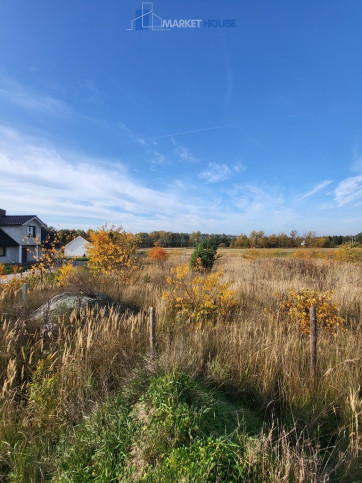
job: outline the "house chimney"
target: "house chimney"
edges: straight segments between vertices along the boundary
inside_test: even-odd
[[[6,216],[6,210],[0,209],[0,216]]]

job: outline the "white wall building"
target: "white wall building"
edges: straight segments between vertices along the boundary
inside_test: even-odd
[[[6,215],[6,210],[0,209],[0,263],[21,263],[38,261],[41,255],[42,231],[47,227],[36,215]]]
[[[78,236],[70,242],[64,246],[64,256],[68,258],[77,257],[82,257],[86,256],[86,251],[89,244],[89,243],[86,239],[81,236]]]

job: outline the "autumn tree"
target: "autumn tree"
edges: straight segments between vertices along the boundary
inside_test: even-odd
[[[78,229],[77,230],[73,229],[61,229],[57,231],[57,237],[60,245],[64,245],[68,243],[74,239],[79,236],[84,236],[85,234],[84,230]]]
[[[189,245],[192,247],[199,244],[201,240],[201,232],[199,231],[195,232],[192,232],[189,239]]]
[[[167,253],[165,249],[161,247],[156,246],[156,247],[151,248],[148,253],[148,258],[149,256],[150,260],[158,262],[162,262],[166,261],[167,257]]]
[[[276,234],[273,234],[266,237],[266,247],[270,248],[274,248],[278,246],[278,238]]]
[[[304,235],[305,242],[307,247],[309,248],[314,247],[317,245],[317,236],[315,232],[314,231],[310,231]]]
[[[153,242],[151,237],[149,233],[145,232],[140,232],[142,233],[138,233],[137,235],[140,241],[140,247],[145,248],[151,247],[152,246],[154,242]]]
[[[277,242],[279,247],[284,248],[288,248],[286,247],[290,246],[290,241],[287,235],[283,232],[278,235],[278,240]]]
[[[326,248],[330,246],[330,244],[329,237],[325,236],[323,237],[321,237],[317,238],[315,245],[317,247],[322,248]]]
[[[298,245],[298,231],[293,229],[290,233],[291,247],[297,247]],[[300,246],[300,243],[299,244]]]
[[[108,273],[115,271],[124,271],[135,267],[135,259],[134,257],[140,240],[131,233],[127,233],[121,226],[117,228],[112,225],[109,229],[106,225],[90,234],[90,243],[87,250],[87,255],[90,259],[89,265],[92,269]]]
[[[234,247],[237,248],[249,248],[250,246],[249,238],[245,234],[241,233],[237,238],[234,243]]]
[[[263,247],[264,247],[264,231],[261,230],[257,232],[254,230],[250,233],[249,238],[250,245],[252,248]]]

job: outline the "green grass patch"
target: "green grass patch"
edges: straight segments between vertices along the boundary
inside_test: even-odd
[[[227,402],[221,393],[207,387],[187,374],[175,370],[170,373],[152,377],[146,382],[139,380],[127,387],[123,393],[90,416],[58,445],[57,467],[53,482],[128,481],[192,481],[196,482],[213,481],[247,481],[258,465],[252,470],[244,463],[245,441],[253,442],[256,423],[261,427],[261,419],[249,409]]]

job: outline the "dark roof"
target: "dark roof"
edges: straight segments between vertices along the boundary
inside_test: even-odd
[[[0,226],[15,225],[22,225],[27,222],[35,218],[45,225],[36,215],[19,215],[9,216],[5,215],[7,216],[0,216]]]
[[[0,228],[0,247],[11,247],[19,246],[19,244],[14,240]]]
[[[88,242],[91,242],[91,237],[89,235],[85,234],[83,235],[79,235],[80,237],[84,239]]]

